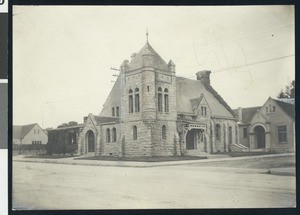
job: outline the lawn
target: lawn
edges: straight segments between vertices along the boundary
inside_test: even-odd
[[[203,163],[191,164],[197,166],[218,167],[223,167],[244,168],[252,168],[261,169],[280,168],[291,167],[295,167],[295,155],[286,155],[288,156],[273,157],[253,158],[249,159],[235,160],[230,160],[218,161],[206,163]]]
[[[222,155],[227,155],[231,157],[235,157],[250,156],[264,155],[273,154],[279,154],[275,152],[240,152],[236,151],[234,152],[228,152],[214,153],[217,155],[224,154]]]
[[[92,157],[74,158],[77,160],[96,160],[115,161],[126,161],[145,162],[156,162],[171,161],[190,160],[195,160],[206,159],[206,157],[187,156],[183,156],[157,157],[134,157],[136,158],[122,157],[104,156],[90,156]]]
[[[73,155],[74,156],[67,154],[69,155],[53,155],[41,154],[39,155],[30,155],[23,157],[26,158],[34,158],[49,159],[59,159],[64,158],[77,157]]]

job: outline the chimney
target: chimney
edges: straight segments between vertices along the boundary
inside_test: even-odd
[[[124,60],[120,67],[121,67],[121,72],[126,72],[127,70],[129,61],[128,60]]]
[[[88,118],[86,115],[83,119],[83,120],[85,124]]]
[[[131,60],[138,54],[136,53],[132,53],[131,56]]]
[[[203,82],[205,84],[211,85],[210,84],[210,75],[211,71],[205,70],[204,71],[200,71],[196,73],[197,77],[197,80],[199,80]]]
[[[240,107],[238,107],[238,121],[242,122],[242,108]]]

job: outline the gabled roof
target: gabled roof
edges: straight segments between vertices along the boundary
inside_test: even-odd
[[[142,55],[147,54],[152,54],[154,57],[154,61],[155,69],[168,70],[168,67],[166,63],[152,47],[148,42],[144,45],[144,46],[135,56],[131,61],[128,66],[128,71],[135,70],[143,67],[143,62]]]
[[[106,123],[114,122],[118,123],[119,121],[119,117],[109,117],[99,116],[93,115],[94,118],[97,124],[101,124]]]
[[[274,99],[273,99],[281,108],[285,113],[293,119],[295,119],[295,105],[294,105],[290,103],[285,102]]]
[[[17,125],[13,126],[13,139],[22,139],[34,128],[37,123],[33,123],[35,124],[21,125],[22,126]]]
[[[242,123],[245,124],[250,124],[251,121],[253,117],[258,110],[260,110],[261,106],[256,106],[258,107],[254,107],[242,108]],[[238,114],[238,109],[235,109],[234,111],[237,116]]]
[[[101,111],[100,116],[109,114],[107,112],[111,113],[111,107],[115,107],[119,106],[120,108],[121,102],[121,85],[120,76],[118,76],[118,77],[106,100]]]
[[[204,85],[204,83],[200,81],[179,77],[176,78],[177,109],[178,112],[187,113],[193,113],[193,109],[192,104],[201,100],[192,100],[199,98],[202,92],[204,96],[211,109],[212,116],[223,117],[233,118],[236,116],[232,110],[228,105],[214,89],[210,85],[208,86]]]

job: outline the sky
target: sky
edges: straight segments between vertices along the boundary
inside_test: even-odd
[[[51,127],[55,128],[60,124],[71,121],[83,122],[83,117],[91,113],[98,115],[101,111],[104,103],[116,79],[118,72],[110,68],[119,68],[124,59],[130,60],[131,53],[136,53],[146,44],[146,29],[148,28],[150,44],[167,63],[171,59],[176,65],[176,75],[189,78],[196,79],[196,72],[203,70],[211,70],[211,84],[231,108],[259,106],[263,105],[269,96],[275,98],[281,90],[295,78],[295,63],[294,10],[293,6],[164,6],[157,7],[151,6],[13,6],[13,125],[20,125],[37,123],[44,128]]]

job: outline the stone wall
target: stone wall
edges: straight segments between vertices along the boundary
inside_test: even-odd
[[[119,148],[121,144],[120,125],[118,124],[109,124],[107,125],[102,125],[101,128],[102,137],[100,141],[101,150],[99,154],[105,156],[119,156]],[[106,132],[108,128],[110,131],[110,142],[107,142],[107,138],[106,137],[107,133]],[[112,133],[113,128],[116,128],[116,141],[113,141],[113,131]]]
[[[152,143],[152,134],[151,136],[152,125],[148,125],[141,121],[132,121],[130,122],[126,122],[121,125],[122,129],[122,134],[125,138],[124,148],[123,155],[126,157],[134,157],[151,156],[152,146],[151,141]],[[136,126],[137,128],[137,138],[135,141],[133,138],[133,127]]]
[[[173,156],[177,154],[175,153],[179,154],[179,151],[175,151],[176,149],[174,139],[175,133],[177,132],[176,123],[175,121],[157,121],[154,125],[152,136],[153,144],[152,156]],[[166,127],[166,134],[165,139],[163,139],[162,130],[163,125],[164,126]]]

